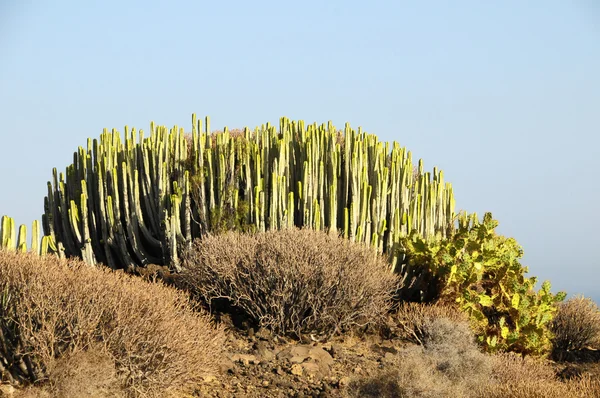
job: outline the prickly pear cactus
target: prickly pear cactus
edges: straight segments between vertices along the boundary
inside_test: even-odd
[[[488,351],[507,350],[528,354],[544,354],[550,347],[550,333],[548,325],[557,309],[555,304],[565,299],[566,293],[551,294],[549,282],[544,282],[538,292],[534,290],[538,279],[524,275],[529,271],[519,261],[524,251],[513,238],[506,238],[495,233],[498,222],[487,212],[480,223],[475,213],[468,216],[464,212],[458,218],[458,227],[450,237],[436,241],[427,241],[414,233],[402,240],[402,251],[406,256],[405,266],[412,269],[425,269],[428,277],[419,292],[428,292],[427,297],[414,297],[414,285],[406,286],[400,293],[407,295],[406,299],[424,299],[428,301],[439,300],[456,304],[469,315],[480,342]]]

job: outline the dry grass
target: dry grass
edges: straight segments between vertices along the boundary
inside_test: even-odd
[[[128,395],[148,395],[189,389],[207,374],[216,372],[224,336],[223,332],[212,325],[207,315],[193,311],[186,295],[159,283],[149,283],[123,274],[90,267],[82,262],[61,260],[55,257],[44,257],[0,251],[0,315],[0,361],[3,379],[17,384],[33,381],[45,381],[66,390],[66,379],[78,385],[82,384],[77,377],[65,376],[69,371],[61,371],[61,358],[84,358],[82,364],[94,357],[104,373],[108,371],[98,352],[111,358],[116,376]]]
[[[222,235],[205,238],[188,252],[184,264],[184,270],[179,280],[180,285],[189,290],[210,305],[215,300],[224,298],[261,326],[281,334],[300,336],[304,334],[330,335],[348,330],[356,325],[374,324],[381,321],[390,308],[391,294],[397,281],[396,276],[390,273],[386,260],[367,247],[324,232],[294,229],[267,232],[253,235],[230,232]]]
[[[589,346],[597,346],[594,348],[599,348],[600,344],[600,310],[595,302],[591,299],[580,296],[576,296],[560,304],[557,312],[551,323],[551,329],[554,335],[553,343],[554,356],[560,356],[561,352],[584,349]]]

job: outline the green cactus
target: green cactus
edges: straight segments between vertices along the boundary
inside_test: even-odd
[[[443,181],[442,171],[424,172],[423,161],[419,162],[418,175],[414,175],[411,153],[397,144],[379,142],[376,137],[346,125],[342,133],[330,123],[319,125],[281,118],[278,129],[269,124],[244,131],[211,133],[209,118],[204,123],[193,115],[191,135],[187,135],[177,125],[170,129],[151,123],[149,135],[126,126],[123,138],[117,130],[104,130],[99,139],[88,139],[86,149],[79,147],[64,174],[53,170],[53,181],[48,183],[48,194],[44,201],[43,232],[55,242],[59,256],[79,256],[90,264],[103,263],[112,268],[121,268],[133,271],[150,263],[168,265],[175,270],[179,270],[178,257],[192,240],[230,227],[258,231],[296,226],[327,230],[337,230],[349,239],[372,245],[380,252],[388,253],[397,272],[399,240],[413,230],[426,239],[437,239],[449,233],[454,215],[454,203],[451,186]]]
[[[399,293],[404,300],[427,301],[439,300],[458,304],[470,317],[480,342],[488,351],[509,350],[527,354],[540,354],[546,352],[550,345],[550,333],[547,327],[557,308],[554,304],[565,299],[565,293],[561,292],[555,295],[550,292],[550,283],[546,281],[538,292],[534,290],[537,278],[524,276],[529,270],[518,262],[524,252],[514,239],[501,236],[495,233],[498,222],[487,212],[480,223],[476,214],[461,213],[458,218],[458,227],[452,235],[445,239],[428,241],[414,233],[401,239],[401,251],[404,256],[404,275],[418,274],[418,284],[408,284]]]
[[[27,229],[25,225],[19,225],[18,234],[16,232],[16,224],[12,218],[5,215],[1,217],[0,230],[0,249],[23,252],[29,252],[40,255],[58,253],[57,247],[50,236],[44,236],[40,239],[39,221],[35,219],[32,223],[32,232],[30,248],[27,248]]]
[[[14,220],[7,216],[3,216],[1,220],[0,233],[0,244],[3,249],[11,250],[15,250],[16,240],[16,236]]]

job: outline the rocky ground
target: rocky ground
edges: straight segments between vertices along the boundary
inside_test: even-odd
[[[300,342],[278,338],[260,330],[255,334],[250,328],[249,333],[232,332],[228,341],[229,359],[222,364],[222,375],[208,378],[195,394],[202,397],[320,397],[341,396],[353,378],[373,374],[387,365],[398,351],[400,344],[373,337],[365,338],[351,337],[341,338],[326,342],[310,341]]]
[[[208,377],[196,391],[194,396],[219,398],[240,397],[344,397],[355,379],[375,375],[382,370],[391,369],[398,353],[406,344],[398,340],[391,340],[372,335],[342,337],[321,343],[312,339],[300,342],[276,337],[263,330],[254,331],[251,327],[245,331],[230,327],[227,344],[228,358],[222,364],[221,375]],[[587,373],[600,378],[600,352],[587,352],[584,357],[572,356],[566,362],[554,363],[558,376],[565,378],[577,377]]]

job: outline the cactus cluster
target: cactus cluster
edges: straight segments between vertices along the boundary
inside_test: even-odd
[[[43,220],[44,233],[56,242],[59,256],[79,256],[89,264],[103,263],[112,268],[122,268],[132,271],[151,263],[170,266],[178,272],[180,252],[190,245],[192,240],[217,229],[224,217],[234,217],[238,226],[257,231],[307,226],[319,230],[337,230],[350,240],[366,243],[389,255],[393,267],[400,267],[398,245],[400,238],[415,229],[423,238],[444,237],[453,226],[454,202],[451,185],[444,182],[442,171],[425,172],[421,161],[414,168],[411,153],[396,143],[382,143],[373,135],[351,129],[348,123],[341,132],[330,123],[320,125],[280,118],[279,129],[269,124],[235,133],[226,130],[211,134],[208,117],[204,124],[193,115],[191,135],[176,126],[170,129],[151,123],[149,134],[125,127],[124,139],[117,130],[105,130],[99,139],[88,139],[87,148],[79,147],[65,173],[53,172],[53,181],[48,183]]]
[[[16,250],[22,252],[27,252],[27,229],[25,225],[20,225],[17,234],[16,225],[12,218],[5,215],[1,217],[0,232],[0,249],[9,250]],[[36,254],[41,255],[56,251],[56,247],[50,236],[42,236],[40,239],[40,230],[38,221],[34,220],[32,224],[32,230],[31,243],[29,251]]]

